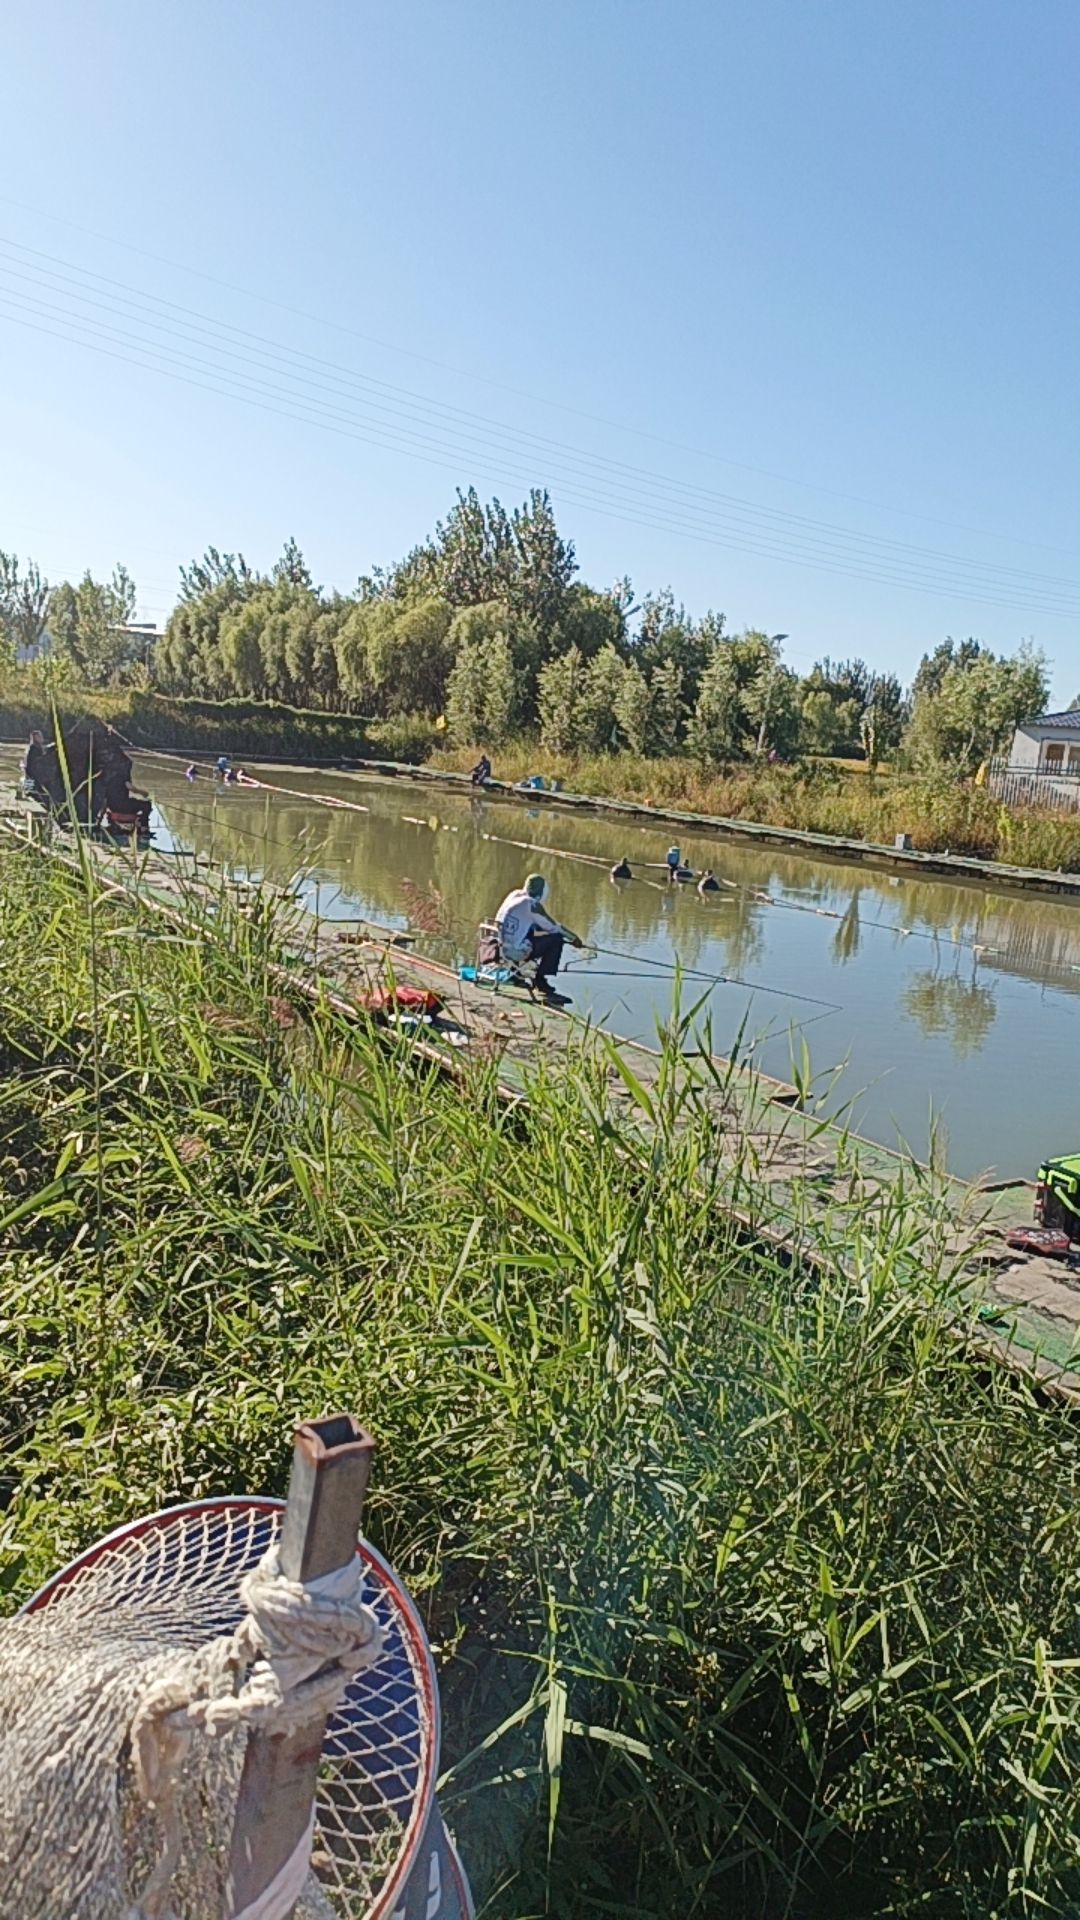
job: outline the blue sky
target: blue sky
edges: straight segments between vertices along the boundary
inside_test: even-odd
[[[0,545],[36,555],[54,576],[123,559],[138,579],[144,618],[167,611],[180,563],[212,543],[266,566],[294,533],[320,581],[349,589],[360,572],[404,553],[469,482],[510,502],[546,483],[590,581],[630,574],[638,592],[670,584],[691,608],[788,634],[791,663],[854,653],[909,676],[923,650],[949,631],[1008,648],[1030,635],[1052,656],[1057,699],[1080,691],[1080,481],[1075,448],[1080,16],[1072,2],[761,0],[736,5],[628,0],[435,0],[148,4],[143,0],[44,0],[7,11],[0,147],[0,362],[4,399]]]

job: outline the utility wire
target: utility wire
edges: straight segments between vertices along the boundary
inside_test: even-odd
[[[131,242],[93,229],[1,193],[0,202],[88,237],[178,271],[281,312],[432,367],[529,401],[608,429],[623,432],[680,453],[853,504],[1000,543],[1004,539],[1033,550],[1075,557],[1074,550],[1032,541],[1020,535],[1005,535],[885,503],[732,459],[714,450],[693,447],[624,422],[614,421],[548,397],[544,399],[480,372],[458,368],[438,359],[369,334],[334,318],[326,312],[316,315],[251,288],[245,288],[185,262],[173,260]]]
[[[212,346],[254,365],[282,365],[293,373],[301,363],[336,376],[329,382],[303,372],[295,376],[333,393],[352,388],[377,409],[407,420],[422,419],[440,426],[447,420],[461,432],[460,423],[483,428],[483,440],[509,441],[514,451],[526,450],[532,459],[539,448],[545,461],[553,454],[599,469],[601,479],[613,474],[649,483],[651,497],[657,487],[692,501],[702,500],[748,519],[775,523],[768,532],[808,529],[811,534],[828,534],[857,550],[883,548],[887,560],[895,554],[940,562],[949,568],[980,571],[1013,579],[1080,589],[1080,579],[1000,566],[845,528],[836,524],[774,508],[604,456],[440,402],[207,315],[94,272],[1,236],[0,247],[51,263],[28,272],[5,262],[7,273],[34,286],[62,292],[67,286],[81,302],[130,319],[129,308],[149,317],[148,324],[184,339],[205,333]],[[118,291],[101,300],[85,290],[87,281]],[[371,398],[371,394],[388,394],[407,401],[407,407],[389,406]],[[236,349],[235,340],[255,344],[261,350],[257,359]],[[185,317],[180,327],[160,318],[162,308]],[[55,269],[69,266],[79,278]]]
[[[123,359],[198,386],[206,386],[204,381],[187,377],[190,370],[210,372],[218,382],[229,381],[229,390],[219,385],[206,390],[221,392],[289,418],[300,419],[377,445],[388,446],[426,460],[431,464],[449,464],[438,456],[456,451],[445,439],[434,439],[396,426],[390,429],[383,424],[344,414],[289,386],[281,387],[262,379],[254,380],[216,361],[204,361],[188,353],[178,354],[156,342],[146,343],[141,336],[122,329],[105,329],[82,317],[57,308],[65,327],[76,327],[81,334],[90,333],[101,339],[134,345],[143,359],[135,361],[130,354],[114,353],[109,356]],[[822,543],[819,548],[808,547],[800,535],[803,546],[779,549],[766,543],[764,535],[754,535],[754,545],[748,544],[744,532],[741,538],[710,538],[693,530],[703,524],[700,514],[695,508],[691,524],[656,518],[638,523],[677,532],[689,538],[705,539],[708,544],[732,546],[770,558],[778,558],[822,571],[837,572],[911,590],[943,594],[954,597],[959,593],[971,594],[970,585],[944,576],[939,568],[925,569],[902,578],[894,571],[888,573],[872,572],[863,564],[854,564],[841,553],[832,555],[836,565],[810,557],[817,551],[829,556],[830,548]],[[1034,603],[1042,611],[1056,614],[1075,611],[1060,604],[1061,596],[1055,592],[1052,600],[1046,602],[1044,587],[1032,592],[1005,580],[1000,584],[993,582],[996,596],[992,604],[1030,609]],[[635,518],[617,503],[612,511],[612,494],[598,495],[589,489],[586,481],[576,480],[563,484],[568,494],[572,489],[580,506],[616,518],[630,520]],[[7,292],[6,302],[33,313],[49,312],[54,303],[29,300],[24,296]],[[266,406],[261,397],[267,394],[284,397],[295,408],[303,408],[302,413]],[[95,340],[75,337],[73,343],[108,352],[97,345]],[[55,334],[56,328],[45,326],[30,329]],[[948,565],[972,566],[976,563],[948,561]],[[501,457],[497,451],[485,453],[488,459]],[[535,479],[535,472],[524,476],[527,482]],[[366,426],[375,430],[367,433],[356,430]],[[69,333],[60,333],[57,337],[71,339]],[[234,390],[240,384],[249,392]],[[173,365],[152,364],[165,360]],[[635,499],[630,505],[641,505]],[[12,316],[19,323],[19,314]]]
[[[140,348],[141,358],[53,326],[38,324],[15,313],[5,316],[14,324],[215,395],[240,402],[262,412],[324,430],[389,452],[400,453],[460,476],[464,458],[470,475],[483,473],[500,485],[509,477],[527,486],[535,483],[535,470],[515,472],[505,466],[485,467],[474,458],[464,455],[454,460],[441,458],[393,438],[340,425],[338,417],[302,397],[290,407],[272,405],[236,388],[237,374],[218,374],[215,383],[158,363],[165,357],[161,349]],[[571,505],[621,523],[669,533],[722,550],[739,551],[836,576],[857,579],[940,598],[956,599],[1028,613],[1036,611],[1055,617],[1075,619],[1080,608],[1045,606],[1029,598],[1015,599],[930,583],[917,577],[904,578],[806,558],[787,549],[700,534],[685,523],[654,516],[648,520],[623,509],[607,507],[574,487],[562,484],[561,495]],[[68,322],[107,339],[118,337],[84,323]],[[171,354],[167,357],[182,366],[196,364],[188,358]],[[245,385],[266,392],[265,383],[245,381]]]

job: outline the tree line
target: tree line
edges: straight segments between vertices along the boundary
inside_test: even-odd
[[[178,601],[153,652],[131,625],[137,591],[121,565],[108,581],[49,584],[35,565],[0,552],[0,643],[6,663],[87,686],[134,683],[172,694],[265,699],[381,719],[401,714],[441,717],[456,741],[496,749],[514,735],[533,734],[551,751],[689,755],[705,765],[812,754],[864,758],[871,764],[899,755],[914,767],[969,771],[1007,742],[1017,721],[1044,710],[1049,690],[1045,657],[1028,643],[1004,657],[973,639],[945,640],[924,656],[910,688],[858,660],[822,660],[801,677],[783,660],[784,635],[728,631],[722,612],[692,617],[669,589],[636,600],[629,578],[601,590],[580,580],[574,547],[558,530],[549,495],[540,489],[512,512],[469,489],[425,541],[395,564],[362,576],[350,596],[317,586],[293,539],[268,574],[255,571],[241,555],[213,550],[181,569]]]

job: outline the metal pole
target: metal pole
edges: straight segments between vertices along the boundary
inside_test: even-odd
[[[293,1908],[266,1904],[274,1884],[303,1846],[310,1826],[326,1722],[323,1716],[291,1734],[249,1733],[233,1826],[225,1910],[226,1920],[243,1920],[246,1915],[286,1916]],[[280,1570],[289,1580],[307,1583],[348,1565],[355,1553],[375,1442],[352,1415],[344,1414],[304,1423],[296,1428],[292,1468],[278,1551]]]

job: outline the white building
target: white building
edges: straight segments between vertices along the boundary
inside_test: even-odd
[[[1010,772],[1080,775],[1080,707],[1023,723],[1015,729],[1007,763]]]
[[[1016,728],[1007,758],[993,762],[989,779],[990,790],[1007,804],[1080,810],[1080,707],[1022,723]]]

